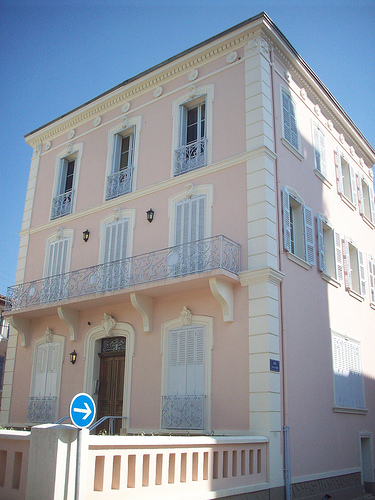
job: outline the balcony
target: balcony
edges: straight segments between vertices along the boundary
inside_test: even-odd
[[[144,286],[140,288],[147,288],[147,284],[169,281],[179,281],[183,278],[192,275],[201,275],[210,271],[220,270],[236,276],[240,270],[240,245],[223,236],[219,235],[214,237],[147,253],[62,274],[16,285],[8,288],[8,298],[4,310],[15,312],[33,306],[42,306],[80,297],[89,297],[93,295],[119,291],[134,290],[139,284]]]
[[[132,191],[133,166],[129,166],[125,169],[112,174],[107,177],[106,200],[110,200],[128,193]]]
[[[74,191],[70,190],[53,198],[51,214],[51,220],[67,215],[72,213],[73,197],[73,192]]]
[[[206,160],[207,152],[207,138],[202,138],[202,139],[184,146],[180,148],[175,151],[175,158],[174,177],[197,169],[202,167],[206,165],[207,159]]]

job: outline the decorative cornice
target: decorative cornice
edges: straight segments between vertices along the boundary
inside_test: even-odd
[[[246,271],[239,273],[240,282],[241,286],[247,286],[261,283],[268,282],[275,285],[279,285],[283,279],[285,275],[281,272],[271,267]]]

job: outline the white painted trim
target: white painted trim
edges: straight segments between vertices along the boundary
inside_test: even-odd
[[[171,177],[174,177],[174,170],[175,150],[179,148],[180,128],[180,109],[184,104],[196,99],[202,98],[202,103],[205,99],[206,107],[206,135],[207,141],[206,164],[208,166],[212,164],[212,160],[213,118],[214,84],[211,84],[195,88],[195,84],[190,86],[191,92],[186,93],[172,102],[172,118],[173,122],[172,137],[171,173]]]
[[[205,326],[205,404],[204,427],[205,432],[211,432],[211,385],[212,363],[213,337],[213,318],[206,316],[192,315],[191,325]],[[184,326],[180,317],[161,324],[161,344],[162,366],[162,375],[161,396],[167,395],[168,381],[168,361],[169,331]]]
[[[118,135],[126,136],[134,133],[133,166],[132,191],[136,191],[136,185],[138,166],[140,135],[142,124],[142,116],[132,116],[134,117],[121,116],[121,124],[118,123],[108,131],[107,147],[106,175],[105,179],[103,197],[103,202],[106,202],[106,196],[107,178],[113,171],[115,143],[115,136]],[[116,121],[119,121],[118,117]]]
[[[96,380],[99,380],[100,360],[98,354],[101,350],[101,339],[108,337],[102,325],[90,329],[86,336],[84,348],[85,371],[84,378],[84,391],[93,397],[97,404],[98,396],[95,391]],[[124,379],[123,406],[123,414],[126,420],[125,427],[129,427],[131,393],[132,363],[135,350],[135,330],[131,324],[118,322],[111,331],[111,337],[122,336],[126,338],[125,362]]]

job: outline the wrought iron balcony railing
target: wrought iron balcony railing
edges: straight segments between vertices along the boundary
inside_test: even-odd
[[[109,200],[131,192],[132,188],[133,166],[129,166],[125,169],[112,174],[107,177],[106,200]]]
[[[71,190],[64,193],[54,197],[52,204],[51,215],[52,220],[62,216],[68,215],[72,212],[73,198],[73,191]]]
[[[44,396],[42,397],[29,397],[28,403],[27,418],[27,422],[49,423],[53,423],[56,419],[56,406],[57,398],[50,396]]]
[[[169,278],[176,278],[217,269],[223,269],[235,274],[240,271],[240,245],[221,235],[185,244],[151,252],[62,274],[26,283],[19,284],[8,288],[8,295],[5,310],[15,310],[31,306],[52,303],[76,297],[125,289],[134,285],[143,284]]]
[[[175,158],[174,177],[185,173],[202,167],[206,165],[207,139],[203,137],[202,139],[184,146],[176,150],[175,151]]]
[[[187,395],[183,396],[179,395],[174,395],[170,396],[162,396],[162,419],[161,427],[164,429],[175,429],[196,430],[200,430],[204,429],[204,405],[205,395]]]

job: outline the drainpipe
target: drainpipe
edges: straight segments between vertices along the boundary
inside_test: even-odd
[[[282,281],[279,289],[280,307],[280,321],[281,353],[282,395],[282,413],[283,425],[284,447],[284,472],[286,500],[292,500],[291,464],[290,449],[290,426],[288,426],[287,386],[286,373],[286,347],[284,321],[284,306]],[[277,136],[276,131],[275,108],[274,68],[274,50],[272,46],[270,52],[272,105],[273,121],[274,147],[274,151],[276,155],[275,164],[275,181],[276,203],[277,208],[281,206],[279,183],[278,177]],[[278,240],[282,243],[282,234],[280,235],[282,228],[281,211],[277,210],[278,226]],[[281,244],[280,242],[278,254],[278,264],[280,272],[282,272],[281,255]]]

